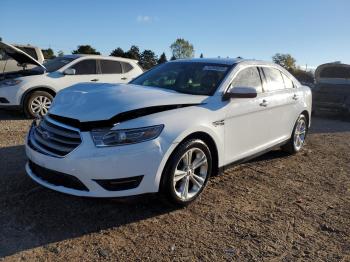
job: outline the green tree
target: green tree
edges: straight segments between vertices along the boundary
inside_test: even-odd
[[[43,52],[44,59],[50,59],[55,58],[54,51],[50,48],[46,49],[42,49],[42,54]]]
[[[89,45],[79,45],[77,49],[72,52],[72,54],[91,54],[100,55],[100,52],[96,51],[95,48],[94,48]]]
[[[2,37],[0,37],[0,41],[2,41]]]
[[[115,49],[111,52],[110,56],[121,57],[125,57],[125,53],[122,48],[119,47]]]
[[[64,56],[64,52],[61,50],[59,50],[58,53],[58,57],[63,57]]]
[[[167,58],[164,52],[163,52],[157,62],[159,64],[161,64],[167,62]]]
[[[200,58],[203,58],[204,57],[202,52],[200,55]]]
[[[176,60],[176,57],[174,55],[169,59],[172,61]]]
[[[272,58],[273,62],[277,64],[278,64],[283,67],[287,70],[291,72],[296,68],[296,64],[295,66],[296,60],[289,54],[284,54],[276,53]]]
[[[157,57],[153,51],[149,50],[144,50],[141,55],[140,58],[140,64],[143,68],[147,70],[151,68],[157,64]]]
[[[139,61],[141,56],[140,53],[140,51],[138,47],[134,45],[125,53],[125,57],[127,58],[134,59]]]
[[[171,44],[170,48],[174,57],[177,59],[189,58],[193,58],[194,56],[194,49],[193,45],[186,40],[181,38],[177,38],[175,42]]]

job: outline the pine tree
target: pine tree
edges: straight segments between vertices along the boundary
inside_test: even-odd
[[[159,64],[161,64],[167,62],[167,59],[165,53],[163,52],[157,62]]]

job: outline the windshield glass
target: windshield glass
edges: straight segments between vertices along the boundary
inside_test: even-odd
[[[60,57],[58,57],[47,61],[43,64],[47,70],[47,72],[53,72],[58,70],[69,63],[76,59],[77,58]]]
[[[228,72],[231,66],[231,65],[196,62],[172,62],[163,64],[143,74],[139,77],[130,82],[132,84],[156,87],[173,90],[178,92],[199,95],[212,95],[220,84]]]

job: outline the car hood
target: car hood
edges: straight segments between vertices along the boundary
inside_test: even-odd
[[[30,64],[39,66],[46,70],[46,68],[38,61],[31,56],[19,49],[15,47],[14,46],[0,41],[0,49],[2,50],[9,56],[15,60],[20,64]]]
[[[100,120],[119,122],[150,114],[186,106],[201,104],[209,97],[207,96],[184,94],[169,90],[152,87],[147,87],[129,84],[101,84],[81,83],[65,89],[61,91],[57,94],[49,111],[50,115],[58,116],[79,121],[80,123],[85,122],[102,121]]]

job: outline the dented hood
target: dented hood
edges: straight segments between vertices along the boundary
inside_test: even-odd
[[[38,61],[31,56],[19,49],[14,46],[0,41],[0,49],[4,50],[5,53],[9,56],[15,60],[20,64],[30,64],[39,66],[46,70],[46,68]]]
[[[122,119],[126,120],[136,118],[131,116],[127,117],[125,116],[134,112],[140,116],[176,108],[177,107],[193,105],[203,103],[207,96],[194,95],[178,93],[174,91],[158,88],[141,86],[129,84],[101,84],[81,83],[65,89],[61,91],[57,94],[49,111],[50,115],[58,116],[80,121],[81,122],[91,122],[105,120],[114,120],[118,122]]]

